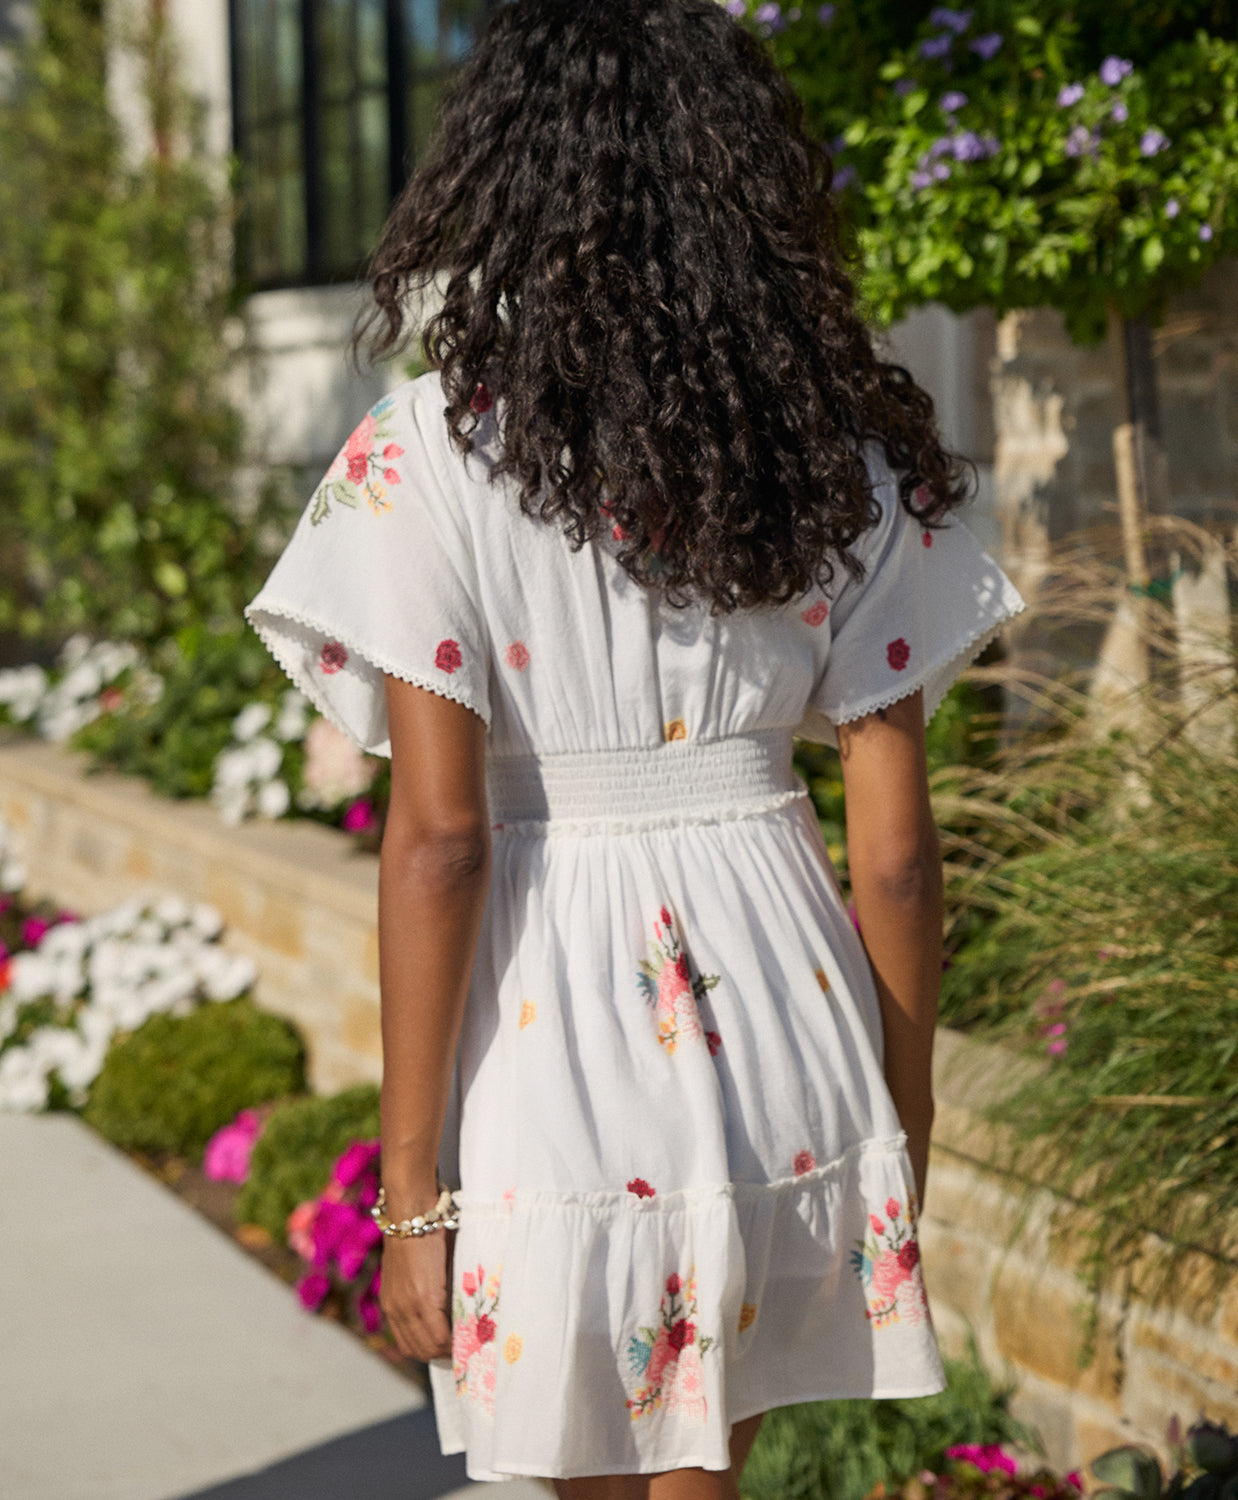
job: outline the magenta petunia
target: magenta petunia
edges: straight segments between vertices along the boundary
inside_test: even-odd
[[[436,649],[435,658],[435,665],[441,670],[449,674],[454,673],[462,664],[463,659],[459,645],[454,639],[448,639],[441,640]]]
[[[347,664],[349,653],[340,641],[329,640],[321,647],[319,663],[323,673],[332,674],[342,669]]]
[[[330,1281],[325,1272],[318,1270],[308,1272],[297,1284],[296,1289],[303,1306],[311,1310],[317,1309],[322,1303],[330,1289]]]
[[[241,1184],[249,1177],[251,1152],[262,1127],[257,1115],[250,1109],[242,1109],[233,1121],[217,1130],[206,1144],[203,1160],[204,1175],[212,1181],[225,1181]]]
[[[901,671],[907,666],[910,656],[910,649],[905,639],[899,637],[889,643],[886,650],[888,664],[893,670]]]
[[[334,1180],[342,1187],[351,1187],[380,1155],[380,1142],[376,1140],[362,1140],[351,1143],[336,1161],[332,1174]]]

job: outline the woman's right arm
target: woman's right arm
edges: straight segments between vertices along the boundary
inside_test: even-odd
[[[874,974],[883,1020],[885,1077],[908,1140],[919,1203],[923,1208],[930,1133],[934,1114],[931,1069],[940,990],[944,910],[942,860],[928,792],[922,693],[917,691],[880,710],[838,726],[846,809],[848,868],[861,936]]]

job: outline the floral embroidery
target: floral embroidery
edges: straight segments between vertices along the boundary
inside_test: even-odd
[[[721,1046],[722,1042],[721,1036],[717,1031],[711,1030],[705,1030],[705,1037],[711,1056],[716,1056]]]
[[[629,1181],[626,1186],[628,1191],[639,1198],[651,1197],[655,1196],[655,1190],[645,1179],[637,1177]]]
[[[391,463],[404,455],[404,449],[392,440],[389,422],[394,410],[394,398],[388,396],[375,405],[350,436],[330,466],[312,499],[310,518],[313,525],[319,524],[329,513],[332,502],[355,508],[365,499],[375,514],[383,514],[392,508],[386,487],[401,484],[401,474]]]
[[[685,722],[682,718],[675,718],[664,724],[664,740],[668,742],[688,739],[688,734]]]
[[[458,643],[452,639],[443,639],[437,646],[435,656],[435,666],[447,673],[451,674],[461,666],[463,658]]]
[[[923,1279],[918,1242],[914,1230],[914,1195],[909,1195],[905,1209],[896,1198],[890,1197],[885,1204],[885,1220],[875,1213],[868,1215],[871,1233],[856,1241],[857,1248],[851,1252],[851,1263],[859,1276],[868,1302],[865,1314],[876,1328],[900,1321],[913,1325],[927,1319],[931,1321]]]
[[[482,415],[491,409],[493,402],[493,396],[485,384],[479,382],[470,403],[470,408],[475,414]]]
[[[466,1396],[481,1405],[489,1414],[493,1414],[497,1368],[496,1323],[501,1267],[487,1278],[480,1263],[474,1270],[465,1271],[461,1277],[460,1288],[453,1298],[452,1361],[457,1393],[462,1398]]]
[[[657,1326],[641,1327],[629,1341],[626,1350],[629,1369],[638,1384],[625,1401],[633,1422],[661,1407],[695,1423],[704,1423],[707,1408],[704,1385],[703,1355],[717,1342],[713,1336],[700,1336],[696,1322],[697,1310],[696,1283],[694,1269],[685,1279],[674,1273],[667,1278]]]
[[[517,671],[524,671],[528,666],[530,659],[530,654],[524,642],[518,640],[509,645],[505,654],[505,659],[508,666]]]
[[[793,1171],[796,1176],[803,1175],[814,1170],[817,1165],[817,1161],[813,1153],[807,1149],[803,1149],[796,1154],[793,1161]]]
[[[503,1353],[505,1361],[510,1365],[515,1364],[521,1356],[523,1348],[523,1339],[518,1335],[514,1333],[508,1336],[503,1345]]]
[[[910,656],[910,649],[906,641],[900,637],[890,642],[886,647],[887,661],[891,668],[897,671],[901,671],[907,666]]]
[[[522,1030],[534,1022],[537,1014],[537,1007],[534,1001],[527,999],[522,1002],[519,1016],[518,1027]]]
[[[721,1041],[709,1042],[699,1005],[705,998],[706,992],[719,983],[720,975],[692,975],[687,956],[675,931],[669,911],[664,906],[660,911],[660,920],[654,924],[655,940],[648,945],[652,957],[640,960],[637,982],[657,1021],[657,1041],[672,1055],[681,1040],[706,1039],[712,1055]]]
[[[745,1301],[741,1307],[738,1323],[738,1332],[743,1333],[755,1322],[757,1311],[756,1305]]]
[[[817,627],[827,618],[829,611],[828,605],[824,600],[820,600],[800,613],[801,619],[811,626]]]
[[[933,537],[931,531],[924,529],[921,538],[923,546],[927,548],[932,546],[933,542]]]
[[[823,992],[828,993],[830,988],[828,979],[823,968],[817,967],[814,971],[814,976]]]
[[[332,674],[338,671],[347,663],[349,653],[341,642],[334,640],[326,641],[321,649],[319,662],[321,670],[325,673]]]

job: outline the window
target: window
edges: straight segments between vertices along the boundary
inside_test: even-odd
[[[493,0],[230,0],[234,143],[242,166],[242,218],[238,234],[239,273],[246,284],[257,288],[354,280],[375,243],[390,205],[428,142],[444,83],[469,48]]]

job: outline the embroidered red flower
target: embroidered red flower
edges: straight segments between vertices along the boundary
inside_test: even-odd
[[[400,474],[394,467],[389,467],[385,469],[383,477],[386,483],[391,484],[396,484],[400,483]]]
[[[471,411],[481,416],[490,409],[493,403],[492,395],[484,383],[479,383],[470,402]]]
[[[395,443],[388,443],[383,450],[383,458],[389,461],[403,456],[404,450],[401,446]]]
[[[897,1252],[898,1262],[907,1273],[914,1270],[919,1260],[919,1249],[915,1238],[908,1240]]]
[[[675,969],[678,976],[685,984],[691,983],[691,978],[686,953],[680,953],[675,964]]]
[[[669,1295],[674,1296],[678,1294],[682,1288],[682,1281],[680,1276],[673,1272],[668,1278],[666,1284],[666,1290]]]
[[[517,671],[524,671],[530,662],[530,654],[523,641],[517,640],[509,645],[505,654],[506,663],[513,669]]]
[[[933,542],[932,532],[925,528],[922,533],[922,545],[927,548],[932,546]]]
[[[446,673],[451,674],[462,665],[462,655],[458,643],[452,639],[443,639],[437,646],[435,657],[435,665]]]
[[[897,1219],[901,1210],[898,1200],[893,1197],[889,1197],[885,1206],[885,1211],[888,1217],[892,1219]]]
[[[825,601],[821,600],[801,612],[801,617],[809,626],[817,627],[827,618],[829,611],[828,605]]]
[[[722,1044],[722,1039],[718,1032],[708,1029],[705,1033],[705,1037],[711,1056],[716,1056]]]
[[[660,921],[663,926],[669,929],[671,927],[672,919],[668,909],[664,905],[660,910]]]
[[[795,1176],[803,1175],[815,1169],[817,1165],[816,1159],[811,1151],[804,1149],[797,1153],[793,1162],[793,1169]]]
[[[642,1178],[637,1177],[627,1183],[627,1190],[639,1198],[651,1197],[655,1196],[655,1189]]]
[[[875,1214],[870,1212],[869,1219],[870,1224],[875,1234],[883,1235],[885,1228],[883,1221]]]
[[[350,483],[357,485],[364,481],[368,473],[369,463],[368,454],[351,454],[348,459],[348,479]]]
[[[496,1325],[493,1319],[489,1315],[483,1314],[477,1319],[476,1333],[480,1344],[486,1344],[494,1339],[496,1331]]]
[[[686,1319],[679,1319],[668,1329],[667,1340],[669,1347],[677,1352],[682,1351],[685,1346],[692,1344],[695,1338],[695,1325]]]
[[[348,652],[341,642],[334,640],[329,640],[321,647],[319,663],[321,670],[325,673],[332,674],[340,670],[348,662]]]
[[[893,670],[900,671],[907,666],[910,656],[910,649],[905,639],[900,637],[890,642],[887,646],[886,651],[888,664]]]
[[[630,533],[620,525],[616,523],[612,529],[612,539],[620,542],[625,541],[629,538]]]

